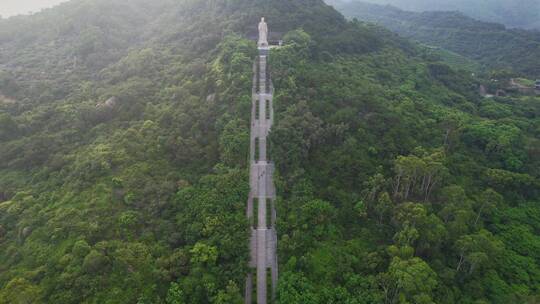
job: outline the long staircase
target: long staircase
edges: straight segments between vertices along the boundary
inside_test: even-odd
[[[250,192],[247,204],[247,216],[250,220],[251,226],[250,253],[251,251],[250,270],[246,279],[245,298],[245,304],[264,304],[274,302],[278,276],[277,251],[277,235],[275,227],[276,217],[275,201],[276,197],[273,180],[274,164],[269,161],[267,153],[267,137],[273,122],[273,87],[267,70],[268,48],[260,48],[254,67],[250,140]],[[254,284],[256,288],[256,297],[253,288]]]

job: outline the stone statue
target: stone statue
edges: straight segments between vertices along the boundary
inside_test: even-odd
[[[258,46],[260,47],[264,47],[268,46],[268,27],[264,17],[263,18],[262,16],[261,21],[258,26],[259,33],[259,37]]]

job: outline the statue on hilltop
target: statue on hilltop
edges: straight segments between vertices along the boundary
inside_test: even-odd
[[[259,37],[258,46],[261,47],[267,47],[268,45],[268,27],[264,17],[262,17],[260,22],[258,26],[259,33]]]

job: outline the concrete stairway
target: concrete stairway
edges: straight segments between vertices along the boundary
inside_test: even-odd
[[[267,70],[268,49],[261,48],[254,67],[254,73],[251,121],[250,152],[250,192],[247,204],[247,216],[252,224],[251,231],[250,250],[251,254],[250,271],[246,280],[245,297],[245,304],[264,304],[272,302],[275,297],[278,275],[277,252],[277,235],[275,227],[276,212],[275,207],[275,187],[273,181],[274,164],[269,161],[267,153],[267,137],[273,122],[273,90]],[[254,302],[253,290],[254,280],[256,280],[256,302]]]

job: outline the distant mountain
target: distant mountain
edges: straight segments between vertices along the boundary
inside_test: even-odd
[[[453,10],[462,12],[469,16],[486,21],[501,23],[511,27],[516,27],[528,29],[536,28],[540,30],[540,0],[477,0],[473,1],[469,0],[439,0],[435,1],[429,0],[366,0],[369,2],[379,4],[389,4],[406,10],[417,11],[432,11],[436,10],[445,11]]]
[[[392,6],[384,6],[361,2],[345,2],[335,1],[331,3],[346,16],[380,24],[405,37],[414,39],[426,44],[443,48],[457,53],[479,62],[488,69],[509,69],[528,76],[532,78],[540,76],[540,31],[533,31],[517,29],[508,29],[502,24],[484,22],[476,20],[456,11],[444,12],[440,11],[426,12],[415,12],[405,11]]]

